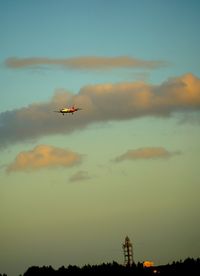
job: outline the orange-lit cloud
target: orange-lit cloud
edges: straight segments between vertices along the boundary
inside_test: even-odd
[[[36,146],[33,150],[27,151],[22,152],[18,154],[14,162],[7,167],[7,172],[22,171],[30,171],[39,169],[43,168],[64,167],[70,167],[76,165],[80,163],[82,158],[81,155],[78,154],[69,150],[64,149],[47,145],[38,145],[40,146]]]
[[[90,179],[89,174],[88,176],[88,172],[84,171],[78,171],[78,172],[71,176],[69,180],[73,182],[81,181]]]
[[[0,113],[0,147],[19,142],[28,141],[49,135],[70,133],[76,130],[85,129],[88,125],[100,122],[114,121],[134,119],[146,116],[163,117],[171,116],[177,112],[181,112],[185,114],[200,110],[200,79],[191,74],[187,74],[177,78],[170,79],[160,85],[152,85],[141,82],[135,82],[111,84],[103,84],[86,86],[80,89],[79,93],[75,94],[70,93],[64,90],[57,91],[50,101],[45,103],[35,103],[20,109]],[[68,115],[63,116],[53,111],[72,104],[74,104],[84,109],[77,112],[73,115]]]
[[[23,58],[9,58],[5,61],[5,65],[10,68],[16,69],[19,68],[31,67],[42,66],[60,66],[67,69],[92,70],[97,69],[104,70],[118,68],[139,68],[152,69],[162,67],[167,65],[167,63],[163,61],[150,61],[138,59],[126,56],[112,57],[85,56],[81,57],[78,57],[62,59],[57,59],[41,57]]]
[[[177,154],[180,154],[180,152],[170,152],[164,148],[162,147],[146,147],[137,149],[131,150],[129,150],[123,154],[117,157],[116,157],[114,161],[119,162],[126,160],[132,160],[149,159],[156,159],[160,158],[165,159],[173,156]]]

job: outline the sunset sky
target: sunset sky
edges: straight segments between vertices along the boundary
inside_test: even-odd
[[[200,38],[199,34],[200,18],[200,2],[196,0],[83,0],[0,0],[0,190],[0,273],[6,273],[10,276],[22,274],[31,266],[51,265],[56,269],[62,266],[92,264],[116,261],[123,265],[123,253],[122,244],[127,234],[132,242],[135,262],[153,261],[155,265],[164,264],[190,257],[197,258],[200,254],[200,222],[199,218],[200,204],[200,179],[199,175],[200,153]],[[83,109],[75,113],[62,115],[53,111],[73,105]]]

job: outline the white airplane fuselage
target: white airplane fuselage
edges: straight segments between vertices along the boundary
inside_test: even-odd
[[[72,107],[73,108],[64,108],[60,109],[60,114],[61,112],[64,116],[65,113],[71,113],[72,114],[80,109],[76,108]]]
[[[71,107],[70,107],[66,108],[68,107],[62,108],[59,110],[53,111],[56,112],[61,113],[63,116],[66,112],[67,115],[67,113],[71,113],[73,116],[73,113],[79,110],[83,110],[81,108],[77,108],[73,106]]]

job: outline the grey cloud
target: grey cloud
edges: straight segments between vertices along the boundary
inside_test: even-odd
[[[158,86],[142,83],[138,83],[132,82],[128,83],[108,84],[93,85],[84,87],[76,94],[72,94],[66,91],[57,91],[50,101],[45,103],[34,103],[26,107],[0,113],[0,147],[13,144],[17,142],[21,142],[30,141],[44,136],[58,134],[68,134],[76,130],[84,129],[89,125],[94,123],[112,121],[135,119],[144,116],[152,116],[156,117],[165,116],[170,116],[175,112],[188,112],[199,111],[200,107],[200,80],[191,74],[187,74],[178,78],[171,79]],[[68,114],[64,116],[58,113],[54,113],[53,111],[72,104],[84,109],[73,114],[75,115]]]
[[[77,172],[73,175],[71,176],[69,180],[72,182],[76,182],[90,179],[89,175],[87,171],[79,171]]]
[[[32,67],[43,66],[60,66],[64,68],[70,69],[87,70],[108,70],[116,68],[138,68],[153,69],[162,67],[168,64],[164,61],[159,61],[143,60],[130,57],[126,56],[114,57],[108,57],[88,56],[83,57],[78,57],[62,59],[56,59],[43,57],[21,58],[12,57],[5,60],[5,65],[9,68],[15,69],[20,68]]]

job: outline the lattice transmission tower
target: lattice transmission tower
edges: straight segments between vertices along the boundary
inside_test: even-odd
[[[134,264],[133,257],[133,253],[132,242],[131,244],[130,240],[128,236],[126,236],[124,244],[122,245],[124,253],[124,265],[127,266],[132,266]]]

